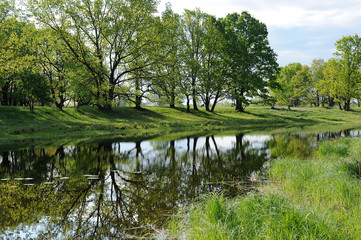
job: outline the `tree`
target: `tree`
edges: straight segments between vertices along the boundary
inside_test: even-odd
[[[69,50],[79,62],[85,66],[91,74],[96,87],[92,93],[96,100],[96,105],[101,109],[110,109],[112,101],[116,95],[114,92],[116,86],[125,81],[130,73],[137,71],[145,66],[138,66],[135,64],[131,64],[139,58],[145,48],[150,48],[153,39],[152,22],[152,14],[156,12],[156,0],[150,0],[77,0],[70,3],[66,3],[53,0],[29,0],[29,9],[37,20],[54,31],[59,38],[64,41]]]
[[[340,110],[348,111],[350,108],[351,99],[354,98],[358,99],[360,95],[361,79],[361,38],[357,35],[352,36],[346,36],[336,42],[336,52],[334,53],[335,57],[326,62],[324,69],[325,80],[320,81],[319,85],[320,93],[328,95],[333,98],[331,100],[338,103]]]
[[[341,90],[341,94],[339,96],[339,100],[343,102],[343,110],[347,111],[350,110],[350,103],[352,98],[357,98],[360,93],[359,93],[361,81],[361,39],[357,34],[353,36],[348,36],[344,37],[336,42],[336,49],[335,55],[341,68],[340,67],[339,75],[337,79],[340,83]]]
[[[11,17],[4,20],[3,25],[1,25],[0,38],[0,105],[22,105],[27,104],[26,100],[23,95],[23,90],[28,90],[22,88],[20,75],[24,72],[29,71],[38,71],[36,64],[37,51],[35,45],[35,38],[36,30],[35,26],[24,21],[18,21],[15,17]]]
[[[193,102],[193,106],[194,110],[198,110],[197,101],[197,85],[199,80],[200,74],[201,65],[202,49],[203,39],[205,34],[203,25],[206,17],[206,14],[197,9],[193,11],[185,9],[184,14],[182,18],[182,26],[184,31],[182,44],[184,45],[184,52],[183,57],[185,75],[189,80],[191,85],[191,93]],[[187,97],[188,100],[188,94]]]
[[[322,106],[324,106],[325,102],[325,98],[328,97],[324,95],[320,95],[320,91],[319,87],[320,81],[324,80],[325,76],[324,75],[324,67],[325,63],[323,59],[314,59],[312,62],[310,69],[311,84],[312,86],[309,95],[310,103],[315,105],[315,107],[319,107],[320,105],[320,99],[321,101]]]
[[[325,76],[324,80],[320,82],[320,88],[321,90],[320,93],[323,94],[331,96],[332,102],[338,103],[340,110],[343,110],[343,104],[345,92],[345,86],[342,80],[342,73],[344,70],[339,60],[335,58],[331,58],[326,62],[324,72]]]
[[[275,75],[278,70],[278,65],[276,61],[276,55],[270,46],[267,38],[268,32],[265,25],[253,17],[247,12],[242,12],[240,16],[238,13],[229,14],[221,20],[224,36],[226,40],[225,49],[227,65],[226,70],[228,72],[229,86],[227,90],[231,99],[235,100],[236,104],[236,111],[244,112],[244,107],[249,103],[249,99],[255,96],[261,95],[266,95],[270,86],[275,79]]]
[[[199,81],[199,95],[202,100],[207,111],[213,112],[218,101],[221,100],[224,95],[224,89],[226,88],[225,79],[224,62],[223,57],[224,59],[223,47],[225,43],[223,36],[219,28],[219,23],[214,16],[206,15],[204,22],[204,27],[203,48],[201,57],[200,61],[201,65]],[[211,102],[213,99],[213,105]]]
[[[35,72],[27,70],[20,74],[21,85],[25,96],[31,111],[35,110],[34,109],[34,104],[36,100],[42,104],[45,104],[51,102],[50,91],[50,87],[46,78],[46,77],[38,72]]]
[[[277,103],[287,105],[289,110],[292,106],[296,106],[300,103],[300,99],[295,95],[296,88],[296,85],[294,81],[294,77],[296,76],[299,71],[302,71],[302,65],[299,63],[291,63],[284,67],[281,67],[279,74],[277,76],[277,81],[280,86],[280,89],[275,89],[272,94],[276,97],[277,101]],[[299,82],[301,80],[301,76],[299,74],[298,78]]]
[[[159,60],[157,65],[155,66],[155,70],[157,73],[157,77],[153,79],[153,91],[160,96],[165,95],[171,108],[175,107],[176,98],[180,95],[180,88],[179,83],[183,77],[181,73],[182,64],[181,59],[181,40],[182,36],[181,21],[181,17],[172,10],[169,2],[166,6],[166,10],[162,13],[161,24],[161,28],[159,40],[159,46],[156,54]]]
[[[310,69],[307,65],[303,65],[301,69],[298,71],[296,73],[293,77],[292,80],[294,87],[293,97],[294,101],[294,105],[297,106],[301,104],[303,102],[308,100],[309,101],[308,97],[312,87],[310,79],[311,78],[310,73]]]
[[[57,38],[53,31],[46,29],[40,29],[38,32],[37,42],[38,56],[38,62],[42,69],[42,71],[49,81],[49,85],[51,88],[51,93],[56,107],[62,110],[66,101],[69,101],[71,96],[71,82],[77,80],[76,75],[71,72],[75,72],[79,73],[81,71],[87,73],[87,69],[77,61],[69,52],[63,41]],[[90,86],[88,86],[86,90],[90,91]]]

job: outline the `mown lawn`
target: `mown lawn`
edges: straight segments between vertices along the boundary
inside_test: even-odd
[[[289,128],[320,125],[358,124],[361,116],[361,108],[354,108],[352,111],[346,112],[335,109],[311,108],[296,108],[291,111],[284,109],[272,110],[268,107],[248,107],[245,113],[236,112],[233,108],[218,108],[215,113],[210,113],[203,110],[187,113],[185,108],[152,107],[146,108],[141,111],[130,107],[116,108],[109,112],[100,111],[95,107],[82,107],[78,111],[73,108],[66,108],[62,111],[51,107],[36,107],[34,113],[30,112],[27,107],[12,107],[0,106],[0,138],[4,139],[29,137],[60,136],[94,135],[105,134],[122,134],[128,136],[136,134],[142,135],[157,132],[192,131],[206,131],[229,130]]]

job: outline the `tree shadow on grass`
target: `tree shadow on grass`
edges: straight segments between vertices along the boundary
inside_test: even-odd
[[[213,112],[209,112],[201,110],[198,110],[190,109],[190,112],[187,113],[187,108],[177,107],[175,108],[171,108],[173,109],[183,113],[192,114],[190,115],[201,117],[213,118],[215,116],[223,116],[217,113]]]
[[[149,121],[150,121],[150,118],[159,119],[167,119],[167,117],[163,115],[151,110],[146,108],[142,108],[138,109],[133,107],[124,107],[120,108],[115,108],[111,111],[106,114],[108,114],[112,117],[124,119],[129,120]]]
[[[261,119],[251,119],[250,121],[266,121],[272,124],[273,122],[281,124],[285,124],[308,125],[314,125],[322,123],[321,121],[318,121],[302,117],[303,114],[299,116],[281,116],[272,114],[271,110],[270,113],[255,113],[247,111],[246,111],[242,113],[244,114],[248,114],[256,117]],[[292,110],[284,109],[280,108],[282,109],[271,109],[273,110],[277,112],[277,111],[286,112],[300,113],[304,113],[305,111]]]

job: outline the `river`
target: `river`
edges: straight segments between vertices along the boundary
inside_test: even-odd
[[[204,136],[196,135],[168,140],[167,136],[133,141],[116,138],[88,141],[75,144],[61,144],[49,147],[20,147],[0,151],[0,239],[107,239],[136,238],[140,236],[149,236],[164,227],[169,219],[184,206],[196,201],[203,194],[221,192],[231,197],[247,193],[255,187],[272,159],[290,156],[300,158],[311,158],[319,141],[336,138],[360,136],[361,130],[347,129],[338,132],[284,133],[280,134],[256,133],[221,134]]]

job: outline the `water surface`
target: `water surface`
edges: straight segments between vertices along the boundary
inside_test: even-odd
[[[311,157],[320,140],[350,136],[359,136],[361,132],[357,130],[344,130],[339,132],[319,133],[255,134],[239,134],[220,136],[194,136],[166,141],[161,139],[141,140],[133,142],[115,138],[91,143],[70,144],[53,147],[34,147],[0,152],[0,239],[28,238],[41,239],[105,239],[134,238],[152,233],[162,228],[169,218],[183,206],[195,201],[202,194],[222,191],[229,196],[235,196],[247,192],[255,186],[255,175],[261,173],[269,165],[269,160],[282,156],[294,156],[300,158]]]

